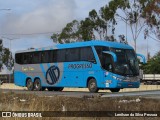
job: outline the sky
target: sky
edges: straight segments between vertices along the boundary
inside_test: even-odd
[[[103,5],[104,7],[107,3],[108,5],[109,0],[0,0],[0,38],[4,39],[3,43],[5,47],[11,47],[12,52],[14,53],[19,50],[24,50],[32,47],[34,48],[45,47],[50,46],[54,44],[50,38],[50,37],[53,33],[57,33],[61,31],[64,26],[69,22],[73,21],[74,19],[81,20],[88,16],[89,11],[93,9],[99,10]],[[141,33],[139,38],[138,39],[137,52],[146,55],[147,48],[145,47],[147,46],[146,41],[144,41],[143,33]],[[160,51],[160,43],[157,42],[149,39],[148,41],[148,45],[149,51],[152,57],[156,52]],[[125,34],[126,32],[124,23],[117,25],[117,29],[114,35]],[[127,36],[129,44],[133,46],[133,42],[131,33],[128,26],[127,31]],[[3,10],[5,9],[11,9],[9,10]],[[35,33],[39,33],[40,34],[35,34]],[[11,34],[13,35],[8,35]]]

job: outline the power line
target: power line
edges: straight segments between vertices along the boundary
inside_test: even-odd
[[[41,32],[39,33],[1,33],[0,35],[33,35],[46,34],[51,34],[52,33],[53,34],[55,32]],[[61,31],[56,31],[59,32]]]
[[[9,8],[1,8],[0,10],[12,10]]]
[[[158,42],[160,42],[160,40],[157,39],[152,37],[153,36],[148,35],[149,37]]]

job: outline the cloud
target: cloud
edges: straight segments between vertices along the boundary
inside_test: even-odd
[[[29,48],[37,48],[46,47],[54,45],[54,44],[51,39],[46,39],[46,37],[44,36],[39,36],[35,37],[32,37],[28,39],[29,38],[17,39],[13,42],[12,40],[11,45],[12,49],[11,47],[13,53],[14,53],[18,50],[16,49],[21,50],[27,50]],[[17,46],[19,47],[16,47]]]
[[[17,12],[17,14],[13,7],[13,9],[10,15],[6,15],[6,17],[3,17],[3,22],[1,25],[3,29],[2,31],[1,29],[1,33],[30,33],[49,32],[56,32],[61,30],[66,24],[67,23],[73,20],[74,13],[74,9],[76,9],[74,0],[48,0],[44,2],[41,1],[41,4],[34,1],[33,0],[32,4],[37,4],[37,6],[35,5],[30,5],[34,7],[25,6],[24,3],[22,8],[21,3],[20,1],[19,6],[21,6]],[[23,12],[21,14],[20,12],[20,8]],[[18,9],[16,5],[15,10],[17,10]],[[29,9],[33,9],[31,11],[27,10]],[[25,10],[26,8],[26,12],[24,12]],[[17,0],[15,1],[19,2]]]
[[[81,20],[82,19],[86,19],[84,18],[88,17],[89,11],[91,11],[93,9],[97,10],[97,13],[99,11],[101,7],[105,6],[110,0],[106,1],[107,0],[75,0],[75,1],[77,5],[78,9],[77,8],[75,12],[80,15],[76,17]]]

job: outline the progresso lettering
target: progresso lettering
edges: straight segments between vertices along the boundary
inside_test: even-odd
[[[70,69],[81,69],[92,68],[92,63],[87,63],[89,64],[69,64],[68,67]]]

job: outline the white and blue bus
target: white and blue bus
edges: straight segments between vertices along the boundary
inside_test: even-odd
[[[90,92],[98,92],[99,89],[108,89],[112,92],[117,92],[121,89],[126,88],[138,88],[140,85],[139,70],[139,66],[136,53],[132,47],[128,45],[120,43],[115,42],[97,41],[91,41],[87,42],[80,42],[64,44],[57,44],[57,45],[45,48],[27,50],[25,51],[20,51],[16,52],[15,57],[14,75],[14,79],[15,85],[28,87],[28,90],[34,90],[38,91],[47,89],[50,91],[62,91],[64,87],[84,88],[88,88]]]

